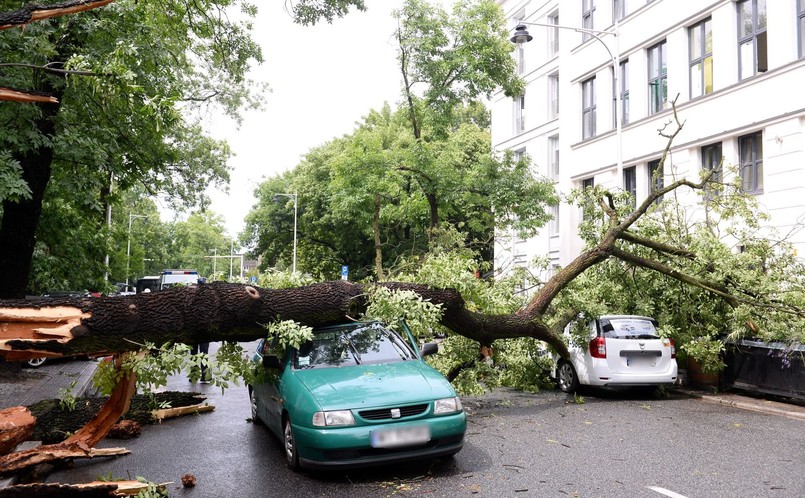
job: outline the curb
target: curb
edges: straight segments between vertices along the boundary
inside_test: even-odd
[[[789,418],[802,421],[805,421],[805,407],[797,405],[733,394],[709,394],[702,392],[678,387],[675,391],[693,398],[697,398],[709,403],[718,404],[735,408]]]

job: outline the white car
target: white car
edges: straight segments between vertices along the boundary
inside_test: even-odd
[[[608,315],[590,321],[585,325],[575,324],[583,328],[582,338],[578,332],[571,334],[574,323],[569,324],[564,331],[570,354],[570,362],[559,358],[555,371],[558,387],[565,392],[575,392],[580,385],[593,386],[653,386],[676,383],[678,373],[675,348],[672,339],[660,337],[656,329],[657,322],[653,318],[627,315]],[[576,335],[576,342],[570,336]]]

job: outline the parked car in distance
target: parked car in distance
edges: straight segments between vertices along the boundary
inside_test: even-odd
[[[558,359],[555,373],[558,386],[564,392],[575,392],[580,385],[593,386],[653,386],[676,383],[678,369],[676,361],[675,345],[671,339],[660,337],[656,329],[657,323],[653,318],[628,315],[607,315],[580,325],[574,321],[566,327],[564,332],[570,354],[570,361]],[[581,327],[583,331],[581,337],[571,332],[574,326]]]
[[[264,366],[263,380],[248,387],[253,421],[257,424],[263,423],[282,441],[288,466],[292,469],[340,469],[401,462],[410,460],[450,456],[462,449],[466,427],[466,417],[460,400],[448,380],[425,362],[421,356],[437,352],[438,346],[434,343],[425,344],[420,352],[410,331],[403,325],[405,339],[379,321],[346,324],[314,329],[314,338],[299,348],[287,351],[284,358],[269,355],[270,345],[266,339],[260,342],[254,358],[255,364]]]

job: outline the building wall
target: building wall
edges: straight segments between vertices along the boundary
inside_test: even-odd
[[[649,49],[665,39],[668,100],[676,100],[677,115],[685,126],[676,138],[663,170],[665,185],[681,177],[698,180],[701,169],[701,147],[720,142],[726,169],[739,164],[739,137],[761,131],[763,151],[763,189],[755,195],[761,206],[771,217],[767,228],[794,243],[798,255],[805,258],[805,93],[801,90],[805,77],[805,60],[800,53],[803,33],[799,33],[798,0],[766,0],[767,71],[741,79],[739,53],[739,4],[732,0],[710,1],[676,0],[626,0],[626,16],[617,23],[618,38],[608,34],[582,42],[582,35],[574,30],[526,25],[534,40],[522,46],[522,76],[526,82],[523,130],[515,129],[513,100],[499,93],[491,100],[493,148],[526,151],[542,175],[550,176],[549,138],[559,136],[559,173],[556,187],[565,195],[591,177],[596,184],[614,188],[623,187],[618,168],[618,142],[623,168],[636,167],[638,203],[649,191],[648,161],[659,159],[667,141],[657,132],[674,119],[670,102],[656,114],[649,114]],[[505,271],[516,264],[523,266],[537,257],[548,257],[552,265],[567,265],[583,248],[577,233],[580,209],[563,203],[559,210],[559,233],[550,235],[548,229],[526,242],[506,233],[497,233],[496,268]],[[580,27],[582,22],[582,0],[502,0],[498,2],[515,28],[517,18],[529,23],[549,23],[549,16],[558,14],[559,26]],[[689,28],[709,18],[712,32],[712,94],[691,96],[691,64],[689,56]],[[617,54],[620,63],[628,59],[629,121],[622,126],[619,140],[614,118],[613,59]],[[586,140],[582,136],[582,82],[595,76],[596,134]],[[594,30],[614,31],[613,0],[595,0]],[[557,118],[550,117],[550,75],[559,73],[559,110]],[[692,206],[699,202],[697,193],[679,191],[679,201]],[[559,32],[559,46],[555,55],[547,45],[552,32]]]

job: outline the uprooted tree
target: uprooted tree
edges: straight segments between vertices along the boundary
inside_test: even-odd
[[[53,301],[0,301],[0,356],[10,361],[42,356],[130,354],[146,343],[228,341],[249,341],[266,336],[264,324],[280,320],[290,320],[312,326],[359,318],[368,305],[368,285],[343,281],[334,281],[287,289],[267,289],[239,284],[217,283],[125,297],[90,298]],[[567,356],[567,346],[560,337],[561,330],[578,312],[571,307],[560,310],[553,306],[560,294],[588,269],[611,258],[660,273],[687,285],[704,290],[732,307],[749,306],[780,311],[803,319],[805,310],[776,296],[761,295],[718,273],[708,274],[706,264],[698,274],[687,274],[674,265],[674,258],[694,259],[698,256],[688,248],[676,247],[635,234],[631,228],[652,209],[656,200],[681,188],[703,189],[707,180],[699,182],[681,179],[650,193],[646,199],[627,214],[614,195],[604,189],[593,192],[599,210],[603,212],[600,238],[567,266],[559,271],[539,288],[526,306],[513,314],[491,315],[468,310],[459,291],[431,287],[415,283],[389,282],[377,284],[391,289],[412,291],[442,308],[440,323],[455,333],[487,345],[498,339],[528,337],[546,342],[561,355]],[[95,419],[65,442],[0,457],[0,474],[12,473],[36,463],[94,454],[93,447],[127,408],[135,387],[132,374],[123,377],[107,403]],[[676,131],[670,134],[661,163],[665,161],[673,139],[683,126],[676,120]],[[649,249],[654,257],[638,254],[641,249]],[[759,327],[747,318],[746,327]]]

